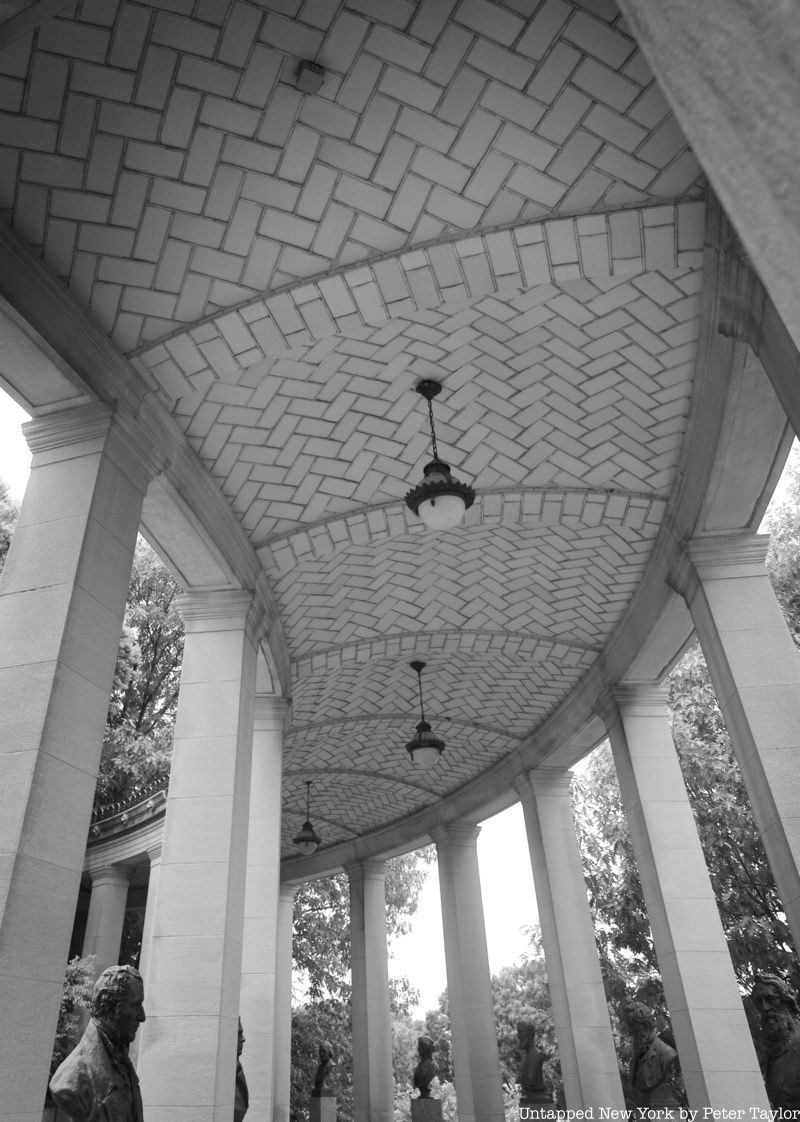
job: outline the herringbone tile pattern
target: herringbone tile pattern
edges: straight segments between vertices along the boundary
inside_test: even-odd
[[[275,581],[275,589],[292,655],[301,659],[315,650],[345,646],[400,632],[417,634],[444,630],[495,631],[548,638],[599,649],[620,617],[640,577],[657,527],[642,532],[602,526],[577,529],[561,525],[462,529],[446,535],[421,534],[382,541],[371,547],[348,546],[332,557],[303,563]]]
[[[322,728],[306,729],[288,737],[285,750],[283,843],[286,854],[292,853],[291,839],[299,830],[305,816],[305,778],[314,778],[312,820],[326,844],[346,840],[428,806],[478,775],[513,746],[516,740],[506,734],[482,728],[474,729],[439,719],[433,711],[430,716],[434,728],[446,740],[446,749],[432,772],[415,769],[404,747],[414,733],[417,719],[411,709],[404,720],[375,719],[335,724]]]
[[[673,271],[672,275],[646,273],[630,278],[595,278],[488,297],[453,309],[446,306],[398,318],[366,335],[338,336],[250,369],[236,385],[220,381],[179,403],[178,415],[200,457],[215,477],[257,546],[368,506],[399,503],[430,457],[427,416],[413,388],[420,377],[440,376],[447,390],[436,403],[437,430],[444,455],[461,477],[472,481],[479,491],[546,487],[617,490],[666,496],[672,481],[690,389],[699,312],[696,271]],[[314,541],[325,539],[329,531],[314,528]],[[316,547],[295,543],[312,554]],[[376,511],[369,522],[385,517]]]
[[[292,660],[293,714],[286,745],[283,840],[287,854],[305,815],[304,779],[315,778],[313,817],[327,844],[350,839],[422,808],[480,776],[557,708],[596,660],[623,615],[647,564],[676,475],[689,404],[699,325],[704,208],[698,166],[612,0],[79,0],[0,52],[0,211],[167,407],[238,516],[274,588]],[[463,529],[431,537],[402,503],[430,456],[426,413],[413,388],[420,377],[438,377],[446,388],[435,407],[440,452],[479,493]],[[432,779],[414,771],[403,748],[417,723],[413,657],[425,659],[427,714],[448,745]],[[325,67],[325,85],[312,97],[295,88],[298,62],[314,59]]]
[[[523,737],[566,693],[593,658],[591,651],[572,664],[549,666],[542,661],[516,656],[469,652],[459,656],[438,657],[427,654],[424,678],[426,715],[445,738],[449,721],[494,731],[502,729],[511,737]],[[293,728],[298,731],[304,726],[362,720],[381,715],[407,728],[409,740],[419,716],[416,673],[409,667],[410,660],[373,658],[368,665],[349,666],[337,672],[298,678],[293,697]]]
[[[674,199],[697,191],[699,168],[614,4],[561,0],[511,5],[475,0],[393,3],[214,0],[82,0],[0,53],[0,208],[125,353],[229,307],[336,268],[470,231],[558,214],[577,214]],[[314,58],[326,68],[326,81],[316,96],[303,96],[294,85],[297,65]]]

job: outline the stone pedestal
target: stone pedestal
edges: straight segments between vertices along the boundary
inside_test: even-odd
[[[411,1098],[411,1118],[412,1122],[442,1122],[442,1105],[440,1100],[432,1098]]]
[[[336,1122],[337,1114],[337,1098],[333,1096],[310,1097],[309,1122]]]

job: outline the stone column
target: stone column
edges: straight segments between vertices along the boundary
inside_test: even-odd
[[[610,738],[624,807],[630,830],[658,961],[690,1106],[696,1108],[767,1107],[764,1086],[672,737],[666,712],[667,688],[647,685],[624,685],[613,690],[618,708],[610,704],[604,714]]]
[[[273,1041],[273,1122],[289,1122],[291,1061],[291,1001],[293,910],[296,885],[280,885],[278,903],[276,952],[275,1023]]]
[[[800,660],[764,566],[769,536],[746,533],[695,539],[686,547],[691,566],[678,581],[687,601],[749,797],[752,809],[796,944],[800,947],[800,800],[797,795],[800,772]]]
[[[504,1122],[504,1104],[490,981],[490,976],[477,853],[478,825],[466,822],[455,822],[431,831],[437,849],[448,993],[454,1078],[460,1122]]]
[[[256,696],[253,748],[241,985],[240,1012],[246,1039],[242,1061],[249,1087],[250,1109],[257,1117],[268,1118],[272,1113],[278,901],[280,867],[281,797],[283,730],[288,705],[285,698],[264,694]]]
[[[153,934],[155,922],[156,902],[158,891],[163,843],[159,842],[146,850],[149,861],[149,873],[139,966],[139,971],[144,981],[146,995],[148,990],[148,977],[152,947]]]
[[[256,665],[256,645],[251,593],[242,590],[191,594],[180,598],[186,633],[163,846],[145,998],[147,1020],[140,1029],[139,1072],[147,1122],[177,1122],[177,1104],[185,1104],[193,1122],[229,1122],[233,1112],[242,949]]]
[[[81,407],[26,424],[25,433],[33,453],[32,471],[0,585],[0,711],[3,715],[0,761],[0,1051],[0,1119],[41,1117],[107,712],[147,474],[107,404]]]
[[[131,870],[123,866],[108,866],[91,873],[92,888],[83,946],[83,955],[96,955],[95,978],[107,967],[118,963]]]
[[[388,960],[385,906],[385,861],[367,860],[346,865],[350,885],[351,951],[352,991],[354,1115],[356,1122],[391,1122],[394,1116],[391,1021],[388,982]]]
[[[797,112],[797,79],[795,60],[800,49],[800,33],[794,5],[783,3],[765,4],[759,0],[704,0],[700,5],[693,0],[620,0],[619,6],[632,35],[648,61],[659,86],[713,188],[718,195],[796,344],[800,346],[800,277],[796,265],[800,252],[800,201],[793,187],[797,176],[795,155],[800,145],[800,116]]]
[[[558,769],[538,768],[514,784],[522,802],[543,941],[566,1104],[571,1109],[608,1107],[624,1109],[624,1098],[577,839],[570,797],[570,772]]]

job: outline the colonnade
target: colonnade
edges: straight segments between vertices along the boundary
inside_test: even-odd
[[[0,1057],[3,1091],[0,1118],[39,1120],[70,929],[81,874],[99,752],[146,475],[108,406],[87,406],[28,426],[34,467],[2,581],[0,697],[15,749],[2,755],[3,817]],[[150,846],[151,874],[142,959],[149,1018],[141,1030],[137,1058],[148,1122],[230,1118],[238,1015],[247,1024],[251,1102],[265,1118],[288,1119],[292,885],[280,884],[280,790],[285,699],[258,691],[257,666],[262,620],[257,598],[243,590],[191,593],[183,598],[186,640],[163,846]],[[667,721],[664,691],[653,682],[618,682],[597,703],[610,738],[690,1102],[695,1106],[767,1105],[764,1090]],[[800,767],[800,663],[765,572],[766,538],[743,533],[702,537],[688,543],[673,581],[690,608],[795,938],[800,942],[797,783]],[[515,784],[525,816],[568,1106],[624,1106],[564,772],[545,767],[519,774]],[[503,1108],[476,851],[477,823],[443,818],[430,832],[438,853],[455,1079],[461,1122],[501,1122]],[[357,1122],[388,1122],[393,1113],[383,860],[368,859],[349,864],[353,942],[354,1094]],[[115,959],[128,885],[124,868],[96,868],[86,938],[101,964]]]

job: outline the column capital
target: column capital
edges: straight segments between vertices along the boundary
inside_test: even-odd
[[[132,878],[133,868],[126,866],[110,864],[90,870],[89,875],[93,889],[102,884],[108,884],[118,886],[129,885]]]
[[[260,730],[266,730],[283,731],[287,714],[290,707],[290,700],[285,697],[273,694],[257,693],[255,698],[254,727]]]
[[[481,826],[474,822],[457,820],[435,827],[430,831],[430,835],[437,847],[448,846],[476,847]]]
[[[697,581],[725,578],[766,575],[765,563],[771,536],[747,531],[742,531],[737,533],[700,535],[684,542],[683,555],[670,575],[669,585],[686,598],[690,598],[696,589]]]
[[[567,769],[551,767],[538,767],[531,770],[528,774],[529,781],[535,793],[564,796],[568,798],[572,779],[571,772]]]
[[[109,436],[115,441],[118,449],[116,458],[127,476],[143,491],[154,477],[164,470],[166,461],[142,435],[136,421],[121,410],[112,402],[94,402],[33,419],[22,426],[22,431],[33,456],[46,456],[47,462],[55,462],[75,454],[76,446],[81,446],[84,453],[97,453],[106,449]]]
[[[199,591],[180,594],[176,599],[177,604],[187,632],[221,631],[233,630],[250,625],[254,599],[252,591],[244,589]]]
[[[163,846],[163,841],[160,840],[147,847],[146,851],[151,867],[160,863]]]
[[[666,719],[669,690],[668,686],[655,683],[621,683],[611,688],[611,693],[621,713],[625,715],[646,716],[658,716]]]
[[[279,901],[285,904],[292,904],[295,896],[299,887],[297,883],[293,884],[285,882],[281,882],[279,886]]]
[[[360,859],[345,863],[344,869],[350,881],[358,879],[369,880],[385,880],[386,872],[386,860],[374,858]]]
[[[101,446],[111,426],[114,414],[114,404],[103,402],[98,402],[79,406],[31,420],[21,426],[24,437],[32,454],[64,448],[80,443],[100,442]]]

